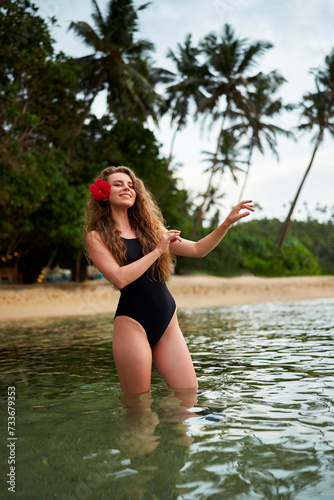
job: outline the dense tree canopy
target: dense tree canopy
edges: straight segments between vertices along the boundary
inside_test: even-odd
[[[70,131],[74,123],[74,115],[81,110],[81,103],[78,97],[77,68],[65,54],[54,54],[53,45],[46,22],[36,14],[37,9],[27,1],[21,0],[17,2],[5,1],[0,11],[0,58],[2,69],[0,79],[0,128],[0,178],[1,192],[0,203],[2,215],[0,223],[1,243],[1,253],[9,258],[15,253],[22,259],[30,250],[45,244],[47,240],[53,245],[52,230],[47,239],[41,237],[40,219],[49,199],[55,200],[55,192],[63,199],[69,196],[72,189],[66,174],[66,154],[65,150]],[[50,228],[50,217],[46,224]]]
[[[0,11],[0,56],[3,70],[0,77],[1,127],[0,151],[1,215],[0,228],[2,262],[7,265],[16,261],[28,280],[33,280],[52,255],[54,264],[63,260],[70,268],[81,247],[83,213],[89,185],[104,167],[111,164],[128,164],[147,182],[163,209],[168,224],[178,224],[188,208],[187,193],[176,188],[176,180],[166,174],[166,161],[160,157],[159,147],[152,132],[141,125],[137,120],[117,121],[113,118],[103,117],[99,120],[92,115],[79,137],[73,132],[87,104],[80,99],[82,66],[62,53],[55,54],[47,25],[30,2],[21,0],[17,2],[6,1]]]

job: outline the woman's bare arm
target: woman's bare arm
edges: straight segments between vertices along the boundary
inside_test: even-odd
[[[147,254],[140,259],[130,264],[124,266],[120,266],[110,252],[102,242],[97,232],[92,230],[86,237],[87,249],[92,260],[97,268],[105,278],[118,288],[121,289],[123,288],[137,279],[149,268],[160,255],[160,252],[156,249]]]
[[[92,260],[97,268],[105,278],[118,288],[121,289],[134,281],[140,277],[168,247],[170,241],[180,240],[179,235],[179,231],[170,231],[162,236],[156,248],[152,251],[133,263],[122,266],[118,264],[113,256],[103,243],[99,235],[96,231],[91,231],[86,237],[87,249]]]
[[[232,225],[241,218],[248,216],[250,213],[249,211],[240,213],[241,210],[246,209],[254,212],[252,200],[247,200],[241,202],[234,207],[223,223],[212,232],[200,240],[196,242],[184,239],[180,241],[172,242],[170,245],[170,250],[176,255],[201,258],[208,254],[210,252],[218,245]]]

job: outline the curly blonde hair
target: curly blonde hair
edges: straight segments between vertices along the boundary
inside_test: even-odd
[[[135,230],[137,239],[142,246],[144,255],[153,250],[157,245],[163,233],[166,231],[165,224],[162,214],[151,194],[147,189],[141,179],[139,179],[131,169],[125,166],[110,166],[102,171],[99,177],[104,181],[108,180],[109,175],[119,172],[127,174],[132,180],[136,194],[136,199],[134,204],[128,211],[132,228]],[[86,209],[86,235],[91,231],[97,231],[102,241],[112,254],[115,259],[120,266],[126,265],[126,247],[120,236],[120,231],[116,228],[115,223],[109,210],[109,202],[97,202],[91,194]],[[168,280],[174,267],[174,258],[168,249],[167,251],[162,254],[158,260],[153,263],[151,276],[160,281],[164,282]],[[89,255],[86,248],[86,254],[89,258]]]

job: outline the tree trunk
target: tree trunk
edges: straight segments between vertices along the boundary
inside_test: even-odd
[[[213,165],[210,176],[208,184],[207,189],[204,195],[204,199],[200,207],[193,227],[190,236],[191,240],[195,237],[197,230],[201,222],[206,211],[206,207],[204,210],[204,207],[206,203],[209,196],[209,194],[211,190],[212,179],[215,172],[214,167],[214,165]]]
[[[217,161],[221,141],[224,131],[225,114],[223,121],[222,127],[218,138],[216,151],[212,162],[211,173],[209,179],[208,185],[206,191],[204,195],[203,201],[199,208],[198,214],[197,214],[194,225],[191,232],[190,237],[192,240],[195,236],[198,228],[201,222],[206,211],[206,208],[204,209],[206,203],[210,193],[212,185],[212,181],[214,173],[216,172],[215,168]]]
[[[171,143],[169,156],[167,160],[166,170],[165,175],[166,173],[166,177],[168,177],[169,171],[169,167],[171,163],[173,155],[173,152],[175,140],[177,133],[180,130],[179,127],[178,125],[173,135]]]
[[[87,266],[87,261],[82,251],[80,251],[74,264],[72,267],[72,281],[79,283],[88,279]]]
[[[78,255],[76,260],[75,273],[75,281],[78,282],[80,281],[80,270],[81,262],[82,252],[80,251]]]
[[[84,112],[79,124],[73,132],[74,136],[78,136],[80,133],[84,125],[84,123],[91,109],[91,107],[99,91],[105,77],[106,76],[102,73],[98,81],[94,92],[92,97],[88,103],[88,104]]]
[[[239,197],[239,202],[242,201],[246,185],[248,178],[250,168],[251,160],[253,152],[253,147],[254,149],[253,142],[250,147],[249,155],[247,164],[247,168],[246,173],[241,191]]]
[[[50,268],[57,253],[60,245],[58,244],[54,250],[47,263],[45,267],[48,268]]]
[[[324,130],[321,127],[317,140],[310,162],[299,187],[295,197],[292,203],[287,217],[281,227],[278,240],[278,248],[281,249],[285,239],[291,220],[292,215],[304,183],[309,172],[311,168],[318,148],[321,142],[322,142]]]

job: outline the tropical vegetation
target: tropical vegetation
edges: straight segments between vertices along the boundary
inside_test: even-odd
[[[74,58],[56,50],[50,32],[57,19],[44,20],[31,0],[4,0],[0,7],[0,259],[0,269],[16,268],[22,282],[35,282],[43,268],[57,265],[72,269],[73,280],[85,279],[86,262],[82,245],[84,207],[89,195],[89,185],[105,166],[126,164],[144,179],[163,211],[167,225],[181,229],[184,237],[199,238],[218,224],[224,191],[219,189],[220,181],[227,171],[234,181],[242,180],[244,186],[250,173],[255,149],[265,155],[269,149],[278,157],[277,139],[279,135],[293,138],[293,131],[279,126],[279,118],[297,107],[301,110],[300,131],[316,130],[313,155],[284,225],[277,220],[262,219],[240,224],[229,231],[222,245],[200,262],[180,258],[175,272],[182,273],[197,271],[225,275],[250,273],[268,276],[333,273],[333,215],[329,215],[326,222],[321,223],[310,217],[304,222],[290,221],[301,189],[325,134],[334,135],[334,52],[325,57],[325,67],[314,70],[316,91],[305,94],[299,106],[283,102],[280,92],[285,80],[278,70],[265,74],[260,68],[261,58],[273,47],[270,42],[238,38],[231,25],[225,25],[220,33],[210,33],[195,45],[190,33],[175,49],[170,48],[168,56],[176,69],[172,72],[156,66],[153,59],[155,49],[151,41],[140,37],[139,16],[148,3],[137,8],[132,0],[110,0],[103,14],[97,0],[92,0],[92,23],[71,21],[67,29],[83,43],[84,57]],[[208,185],[195,195],[180,187],[174,159],[173,144],[177,135],[191,121],[201,121],[202,128],[209,127],[216,132],[216,148],[203,153],[209,175]],[[149,124],[158,123],[163,115],[168,115],[174,132],[170,153],[166,159]],[[100,93],[106,98],[105,115],[94,115],[94,101]],[[318,247],[311,235],[316,235]]]

